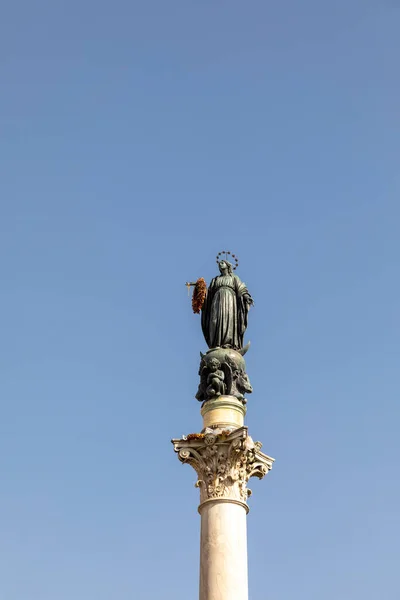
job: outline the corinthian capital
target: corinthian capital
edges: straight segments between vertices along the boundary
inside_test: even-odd
[[[179,460],[192,466],[196,471],[198,479],[195,485],[200,488],[200,503],[212,499],[223,498],[246,503],[252,491],[247,488],[248,479],[254,476],[262,479],[272,467],[274,459],[261,452],[262,443],[254,442],[248,434],[247,427],[242,427],[234,430],[206,429],[204,433],[190,434],[179,439],[172,440],[175,452],[177,452]]]

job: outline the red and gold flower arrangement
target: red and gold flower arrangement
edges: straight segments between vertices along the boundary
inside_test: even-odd
[[[207,290],[207,286],[206,282],[203,278],[199,278],[196,282],[192,298],[192,309],[195,314],[199,314],[204,304],[206,296]]]

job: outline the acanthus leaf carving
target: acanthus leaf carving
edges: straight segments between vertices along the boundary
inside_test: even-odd
[[[196,484],[200,491],[200,503],[210,499],[224,498],[246,502],[251,492],[247,487],[248,480],[255,475],[260,479],[264,477],[272,467],[273,459],[260,451],[262,445],[258,442],[254,443],[252,439],[248,434],[247,427],[242,427],[233,431],[228,432],[216,429],[212,433],[200,434],[191,434],[180,440],[172,440],[180,462],[190,464],[195,470],[198,476]]]

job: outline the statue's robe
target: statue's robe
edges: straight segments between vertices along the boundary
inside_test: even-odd
[[[245,298],[249,293],[244,283],[235,274],[229,275],[219,275],[212,280],[208,289],[201,316],[203,334],[207,343],[209,348],[223,347],[229,347],[240,350],[243,346],[243,339],[245,331],[247,327],[247,321],[249,305]]]

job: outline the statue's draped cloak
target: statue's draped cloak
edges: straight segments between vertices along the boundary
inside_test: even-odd
[[[243,339],[244,333],[247,327],[247,319],[249,306],[245,299],[245,295],[250,296],[247,288],[237,275],[219,275],[212,280],[208,289],[201,316],[203,334],[207,343],[209,348],[215,348],[225,346],[240,350],[243,346]]]

